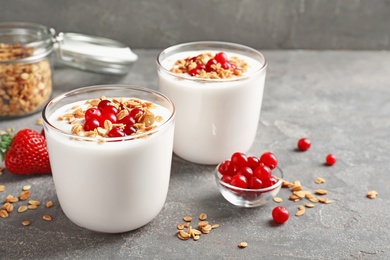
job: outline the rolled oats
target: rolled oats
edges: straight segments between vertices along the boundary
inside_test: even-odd
[[[315,193],[319,195],[326,195],[328,193],[327,190],[322,189],[319,189],[315,190]]]
[[[371,199],[375,199],[378,195],[378,192],[374,190],[371,190],[373,191],[369,191],[367,194],[367,197]]]
[[[3,218],[7,218],[9,216],[7,211],[5,209],[1,209],[0,212],[0,217]]]
[[[31,225],[31,221],[27,221],[29,220],[25,221],[22,221],[22,225],[24,226],[28,226]]]
[[[23,186],[22,190],[25,191],[27,191],[31,189],[31,185],[26,185],[24,186]]]
[[[28,206],[24,205],[23,205],[18,208],[18,212],[20,213],[24,212],[28,210]]]
[[[319,178],[316,178],[315,182],[316,184],[320,184],[325,183],[325,179],[321,177],[317,177]]]
[[[203,221],[207,219],[207,214],[205,213],[201,213],[199,216],[199,220]]]
[[[238,245],[239,248],[246,248],[248,246],[247,242],[240,242]]]
[[[6,210],[9,214],[10,213],[13,211],[14,207],[12,203],[7,202],[3,204],[2,209]]]
[[[279,197],[273,197],[273,200],[278,203],[284,202],[283,201],[283,199]]]
[[[13,203],[17,202],[20,200],[18,198],[13,196],[14,195],[8,195],[5,199],[6,202]]]
[[[30,191],[28,190],[24,191],[22,191],[19,196],[20,200],[23,201],[27,200],[30,196]]]
[[[47,221],[51,221],[52,220],[52,216],[51,216],[47,214],[46,214],[42,216],[43,219]]]

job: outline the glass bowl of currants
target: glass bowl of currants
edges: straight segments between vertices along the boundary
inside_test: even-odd
[[[243,153],[237,152],[232,155],[230,159],[224,161],[217,166],[214,173],[215,175],[216,182],[220,192],[225,199],[234,205],[248,208],[262,206],[279,193],[283,180],[283,171],[277,166],[278,162],[276,156],[270,152],[263,153],[260,157],[251,156],[247,156]]]

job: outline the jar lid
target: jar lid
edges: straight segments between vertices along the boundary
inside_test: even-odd
[[[129,47],[117,41],[110,39],[76,33],[59,33],[56,37],[55,46],[57,50],[58,62],[71,67],[94,72],[99,72],[113,74],[123,74],[127,73],[132,63],[138,59],[137,55],[133,53]]]

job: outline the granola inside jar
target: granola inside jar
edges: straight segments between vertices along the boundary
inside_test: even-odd
[[[52,90],[52,68],[50,56],[53,51],[53,39],[54,31],[44,26],[27,23],[0,23],[0,119],[13,118],[29,115],[41,110],[51,96]]]

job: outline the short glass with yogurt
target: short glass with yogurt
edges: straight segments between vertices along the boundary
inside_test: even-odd
[[[165,203],[169,185],[174,131],[175,108],[172,102],[165,96],[156,91],[140,87],[116,85],[86,87],[74,90],[54,98],[46,106],[43,111],[44,127],[55,187],[61,207],[68,218],[78,225],[94,231],[113,233],[126,232],[140,227],[148,223],[159,214]],[[102,96],[109,98],[133,98],[154,103],[153,113],[162,118],[152,130],[123,137],[109,137],[97,139],[96,137],[78,136],[72,134],[72,124],[57,119],[69,113],[71,109],[77,106],[84,107],[86,100],[98,98]]]
[[[222,42],[191,42],[169,47],[160,53],[157,59],[157,67],[159,82],[159,90],[170,98],[175,104],[177,111],[175,127],[174,148],[175,154],[184,159],[195,163],[206,164],[217,164],[228,158],[235,152],[241,152],[245,153],[251,148],[257,133],[263,97],[267,63],[266,59],[262,53],[249,47],[238,44]],[[247,70],[239,75],[227,78],[203,78],[196,75],[192,76],[188,73],[178,73],[171,69],[177,65],[177,61],[207,53],[214,55],[220,52],[224,52],[230,57],[237,57],[247,64]]]

